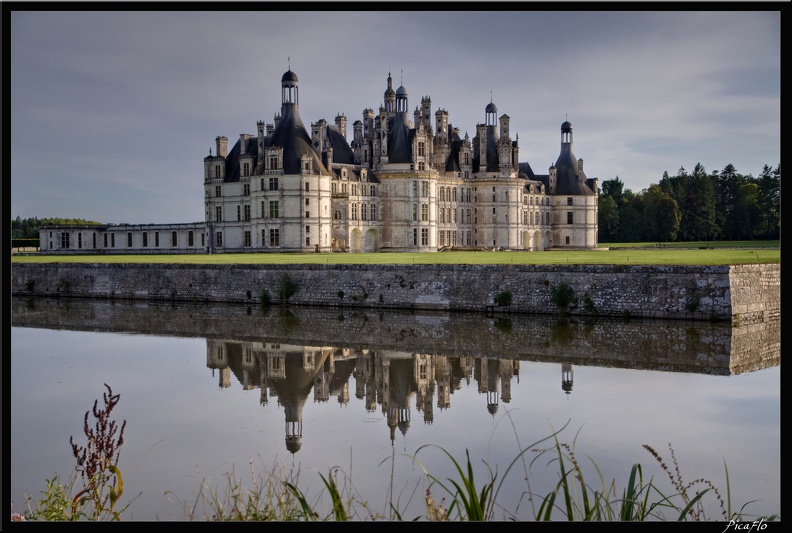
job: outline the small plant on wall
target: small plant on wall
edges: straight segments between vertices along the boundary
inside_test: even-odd
[[[495,304],[500,307],[507,307],[511,306],[512,300],[512,293],[509,291],[502,291],[497,294],[494,298]]]
[[[551,288],[551,298],[553,303],[562,311],[568,311],[574,300],[574,291],[567,283],[562,283]]]

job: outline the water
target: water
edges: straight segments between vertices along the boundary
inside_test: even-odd
[[[11,336],[11,497],[16,511],[23,509],[26,495],[38,496],[55,473],[66,479],[75,464],[68,437],[84,443],[83,417],[109,384],[121,400],[112,415],[127,422],[119,463],[125,481],[123,520],[209,519],[211,511],[198,505],[201,482],[223,495],[229,472],[252,488],[252,477],[274,472],[284,477],[299,473],[299,486],[316,501],[325,489],[319,476],[336,466],[374,513],[391,516],[389,501],[408,519],[425,515],[424,495],[428,484],[420,465],[439,480],[460,479],[444,450],[464,466],[468,451],[479,487],[485,483],[488,465],[504,480],[498,499],[504,508],[496,517],[532,520],[540,502],[558,480],[557,465],[529,450],[505,477],[505,470],[521,449],[551,445],[540,441],[567,424],[558,439],[573,447],[590,485],[601,486],[593,464],[622,491],[634,463],[641,463],[645,473],[671,492],[668,477],[643,445],[651,445],[670,466],[676,460],[685,483],[702,477],[711,481],[726,499],[724,460],[728,468],[733,509],[755,499],[744,512],[757,516],[780,513],[780,330],[778,322],[741,328],[719,324],[666,321],[558,321],[555,317],[458,315],[295,308],[266,310],[233,306],[213,307],[90,301],[13,301]],[[713,499],[705,506],[709,520],[723,520]],[[431,492],[436,501],[449,496],[435,485]]]

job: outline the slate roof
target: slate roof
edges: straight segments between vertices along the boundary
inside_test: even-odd
[[[299,115],[297,104],[285,103],[282,107],[282,116],[272,135],[266,140],[265,147],[283,147],[283,160],[284,174],[301,174],[301,157],[306,154],[312,157],[313,163],[313,172],[328,174],[319,157],[311,145],[311,140]]]

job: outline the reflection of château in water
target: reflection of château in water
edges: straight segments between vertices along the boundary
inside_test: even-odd
[[[232,373],[245,390],[260,389],[260,403],[265,406],[273,396],[284,410],[286,426],[286,445],[289,452],[296,453],[302,444],[302,409],[312,391],[315,402],[328,402],[332,396],[344,405],[349,402],[350,377],[355,377],[355,397],[364,401],[367,411],[375,412],[379,406],[390,430],[391,443],[395,440],[397,430],[405,436],[410,426],[413,407],[422,415],[424,423],[431,424],[434,418],[434,403],[441,410],[451,408],[451,395],[464,383],[476,382],[478,392],[486,397],[486,409],[495,416],[500,402],[508,403],[511,398],[511,381],[519,376],[519,360],[501,358],[454,357],[393,351],[306,346],[263,342],[241,342],[207,339],[207,367],[219,371],[219,386],[225,388],[232,386]],[[563,390],[568,394],[572,390],[571,365],[564,364]]]
[[[274,398],[284,411],[287,449],[295,454],[302,445],[302,408],[312,393],[314,401],[327,402],[334,396],[342,405],[350,401],[350,378],[355,378],[354,393],[370,412],[382,411],[392,440],[409,430],[413,411],[422,416],[424,423],[433,423],[436,410],[450,409],[453,392],[474,381],[483,398],[482,407],[494,415],[500,404],[511,401],[511,385],[519,376],[520,361],[557,363],[561,366],[560,393],[571,394],[574,384],[573,367],[582,365],[718,375],[726,376],[780,365],[780,319],[738,328],[722,322],[709,323],[662,320],[563,320],[550,316],[509,316],[487,317],[471,313],[413,313],[405,311],[351,311],[340,309],[294,307],[254,308],[235,305],[172,304],[153,302],[77,299],[16,299],[12,299],[12,326],[207,338],[207,367],[219,372],[220,387],[230,387],[234,376],[245,390],[260,389],[262,405]]]

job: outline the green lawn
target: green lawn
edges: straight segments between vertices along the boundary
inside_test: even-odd
[[[66,263],[79,262],[102,263],[173,263],[196,264],[538,264],[667,265],[727,265],[761,263],[780,263],[780,241],[736,241],[732,242],[672,243],[667,246],[658,247],[653,243],[602,244],[600,249],[585,251],[548,251],[538,252],[516,251],[480,251],[424,253],[366,253],[362,254],[334,253],[277,254],[271,253],[221,254],[105,255],[57,255],[53,256],[23,255],[12,256],[12,263]]]

